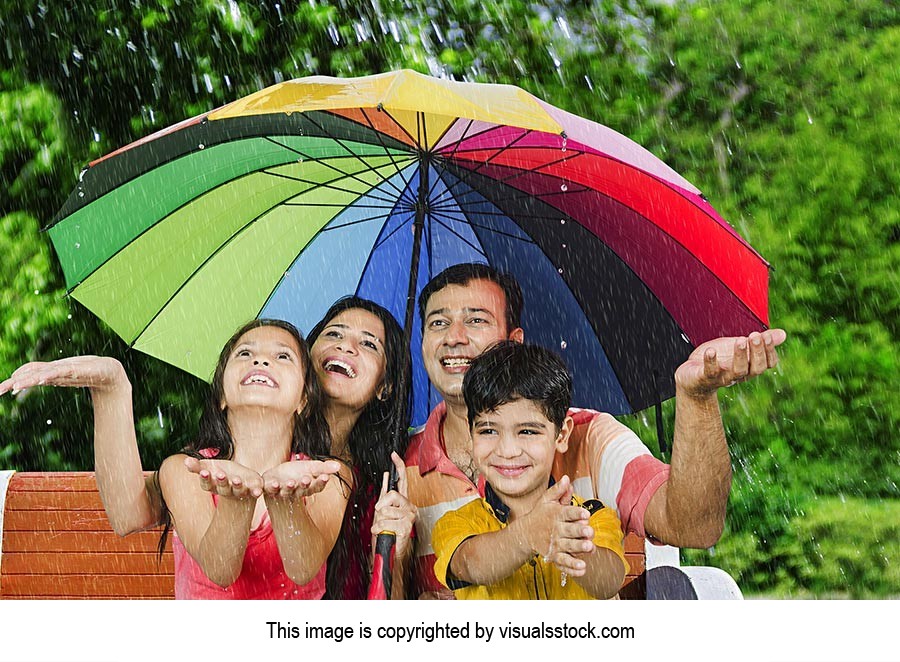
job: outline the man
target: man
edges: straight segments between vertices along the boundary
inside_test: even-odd
[[[586,410],[571,410],[575,424],[566,454],[556,456],[553,477],[571,476],[576,493],[583,498],[597,498],[617,510],[624,529],[679,547],[710,547],[721,535],[731,480],[731,464],[717,398],[717,389],[759,375],[778,364],[776,347],[786,340],[784,330],[774,329],[744,337],[715,339],[698,347],[676,371],[676,415],[671,466],[656,460],[632,431],[607,414]],[[462,389],[463,378],[472,359],[501,339],[521,342],[525,337],[519,322],[522,306],[521,290],[513,278],[482,264],[464,264],[450,267],[430,280],[418,299],[423,326],[422,355],[429,379],[444,401],[433,410],[426,424],[413,435],[406,457],[410,501],[418,507],[415,593],[424,597],[449,597],[433,574],[434,555],[431,545],[431,530],[440,516],[478,497],[483,485],[476,475]]]

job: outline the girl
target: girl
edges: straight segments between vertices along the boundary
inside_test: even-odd
[[[257,320],[241,328],[224,346],[214,374],[210,397],[201,419],[198,440],[183,452],[165,459],[158,475],[160,489],[177,534],[173,541],[176,598],[296,599],[321,597],[324,592],[325,562],[338,534],[348,493],[337,480],[328,480],[334,473],[348,481],[350,469],[338,462],[309,461],[309,457],[329,454],[329,432],[321,413],[321,396],[304,340],[290,324],[269,320]],[[265,482],[287,472],[294,477],[276,490],[264,490]],[[200,458],[216,458],[214,470],[198,469]]]
[[[372,534],[385,530],[396,531],[397,541],[393,597],[403,597],[404,568],[411,551],[410,537],[417,510],[406,499],[405,470],[394,446],[405,444],[409,407],[409,378],[401,389],[399,375],[409,370],[408,348],[403,345],[400,327],[388,311],[374,303],[357,297],[348,297],[336,302],[311,332],[311,365],[322,385],[325,417],[331,433],[330,455],[350,463],[353,468],[352,490],[339,538],[328,564],[328,596],[335,598],[364,598],[367,591]],[[113,529],[122,536],[153,526],[161,520],[163,512],[156,483],[144,480],[134,431],[130,384],[119,362],[106,357],[74,357],[49,363],[33,363],[22,367],[0,386],[0,393],[41,384],[90,387],[95,415],[94,451],[97,482]],[[234,478],[220,460],[189,461],[188,469],[198,473],[206,489],[214,489],[209,477],[225,483]],[[267,475],[262,487],[268,492],[278,492],[290,481],[299,486],[309,478],[290,471],[298,463],[290,463]],[[377,491],[389,459],[393,460],[400,477],[399,492]],[[401,443],[393,432],[399,428]]]

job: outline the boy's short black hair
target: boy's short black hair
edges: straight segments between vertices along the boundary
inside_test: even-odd
[[[421,292],[418,300],[420,316],[423,326],[425,321],[426,309],[428,301],[432,295],[450,285],[465,285],[474,280],[484,280],[492,282],[498,285],[504,293],[506,304],[505,318],[508,333],[520,327],[521,312],[523,307],[523,297],[521,288],[516,280],[512,275],[501,272],[487,264],[477,263],[461,263],[447,268],[432,278],[425,286]]]
[[[518,399],[524,399],[535,403],[546,417],[559,429],[562,425],[571,402],[572,380],[561,358],[553,352],[537,345],[529,345],[511,341],[502,341],[474,359],[465,375],[463,383],[463,394],[467,407],[468,422],[471,429],[477,415],[487,411],[492,411],[503,405]]]

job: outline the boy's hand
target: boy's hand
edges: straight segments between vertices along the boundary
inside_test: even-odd
[[[262,477],[264,492],[268,498],[286,499],[290,500],[314,495],[322,491],[330,480],[332,475],[337,474],[341,468],[341,464],[334,460],[323,461],[313,460],[294,460],[280,464],[265,472]]]
[[[186,468],[190,472],[198,475],[202,489],[220,496],[240,499],[257,498],[262,494],[263,483],[262,478],[258,473],[236,462],[228,460],[202,459],[187,457],[184,462]]]
[[[590,513],[582,507],[569,505],[561,508],[559,512],[559,517],[554,528],[549,559],[560,571],[574,577],[584,576],[587,566],[581,557],[594,552],[596,548],[593,542],[594,531],[589,524]]]
[[[540,502],[522,520],[527,541],[533,551],[547,559],[553,551],[552,541],[556,525],[562,508],[570,504],[573,492],[568,476],[563,476],[559,481],[548,489],[541,498]]]

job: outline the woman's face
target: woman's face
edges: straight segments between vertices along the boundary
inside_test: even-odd
[[[250,330],[243,334],[229,354],[223,376],[223,390],[224,400],[221,404],[232,410],[247,407],[263,407],[288,413],[301,410],[305,402],[304,368],[296,338],[285,330],[274,326],[262,326]]]
[[[311,348],[311,360],[328,401],[356,410],[361,410],[375,397],[383,392],[386,362],[384,341],[385,335],[383,322],[375,315],[365,310],[353,308],[341,312],[327,323]]]

